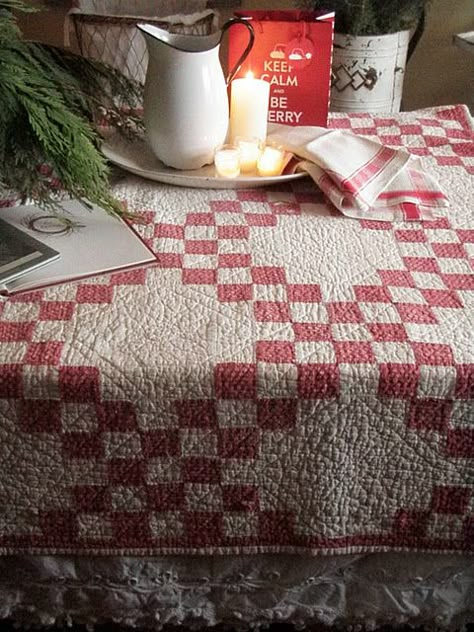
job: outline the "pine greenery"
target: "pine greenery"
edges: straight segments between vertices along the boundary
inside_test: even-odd
[[[100,151],[101,140],[96,121],[105,121],[124,132],[141,129],[141,120],[132,113],[142,97],[142,86],[129,80],[118,71],[99,62],[86,59],[67,51],[46,45],[23,40],[15,18],[15,11],[33,11],[21,0],[0,0],[0,191],[8,191],[25,201],[29,200],[52,209],[57,208],[58,192],[100,205],[110,212],[120,215],[127,214],[120,202],[111,195],[108,179],[109,173],[106,161]]]
[[[306,9],[335,11],[335,32],[357,36],[380,35],[411,29],[416,27],[426,8],[429,0],[301,0],[295,4]]]

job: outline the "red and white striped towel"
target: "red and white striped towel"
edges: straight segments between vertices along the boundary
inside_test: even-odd
[[[288,168],[307,171],[318,186],[335,206],[347,217],[390,221],[397,220],[430,220],[440,216],[449,203],[445,195],[432,177],[423,170],[419,159],[405,152],[385,146],[377,142],[344,130],[331,130],[315,127],[292,127],[275,124],[269,131],[268,141],[277,142],[298,159]]]

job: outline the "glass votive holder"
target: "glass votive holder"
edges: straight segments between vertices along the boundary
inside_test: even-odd
[[[216,172],[219,177],[228,178],[237,178],[240,174],[240,153],[237,145],[229,144],[225,144],[216,148],[214,155],[214,163]]]
[[[280,175],[284,166],[285,151],[281,146],[270,143],[265,145],[262,152],[259,157],[257,163],[257,171],[259,176],[268,177]]]
[[[263,143],[258,137],[246,137],[240,136],[235,139],[235,143],[239,149],[240,155],[240,168],[242,173],[249,173],[256,172],[258,160],[263,150]]]

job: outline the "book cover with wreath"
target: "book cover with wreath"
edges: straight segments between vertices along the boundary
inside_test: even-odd
[[[75,199],[60,203],[62,213],[49,211],[35,205],[27,205],[3,208],[1,214],[3,220],[60,253],[59,258],[45,266],[26,273],[7,284],[0,292],[5,295],[12,295],[66,282],[95,276],[110,272],[135,268],[156,263],[157,258],[135,230],[125,221],[107,213],[100,206],[81,203]]]

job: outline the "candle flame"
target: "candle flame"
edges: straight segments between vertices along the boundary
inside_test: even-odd
[[[253,71],[248,71],[245,77],[247,78],[245,79],[253,79],[254,77],[253,73],[251,72]]]

